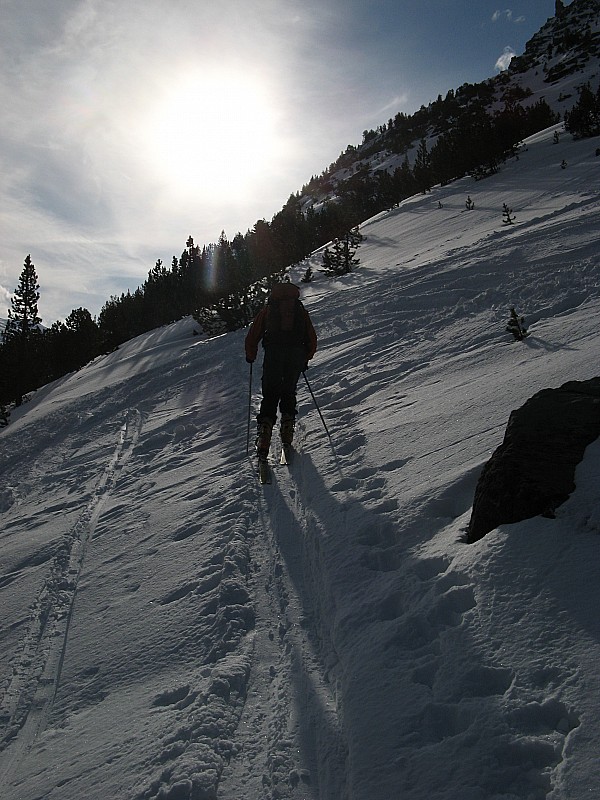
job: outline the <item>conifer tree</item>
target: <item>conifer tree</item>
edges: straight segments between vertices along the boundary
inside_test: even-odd
[[[332,261],[334,274],[339,275],[343,275],[350,271],[348,263],[349,260],[346,254],[349,254],[349,247],[345,248],[345,244],[344,239],[336,238],[333,244]]]
[[[360,259],[355,257],[356,251],[363,239],[357,225],[356,227],[344,233],[342,237],[335,239],[333,243],[333,250],[331,251],[326,246],[323,256],[323,271],[329,274],[340,276],[351,272],[354,267],[358,265]]]
[[[414,177],[421,192],[425,194],[430,190],[432,185],[431,174],[431,159],[425,139],[421,139],[419,147],[417,151],[413,171]]]
[[[23,269],[20,276],[18,285],[11,300],[11,307],[8,311],[9,322],[3,335],[5,339],[16,335],[27,339],[33,332],[39,332],[39,326],[41,319],[38,315],[39,285],[35,267],[31,260],[32,256],[28,255],[25,260]]]
[[[322,259],[322,268],[326,273],[330,273],[335,271],[335,266],[333,260],[332,254],[329,246],[326,246],[323,252]]]
[[[579,91],[579,98],[577,102],[570,112],[565,112],[565,129],[571,133],[575,139],[591,137],[600,134],[600,84],[596,93],[594,94],[588,82]]]
[[[68,365],[70,370],[79,369],[98,355],[100,344],[100,334],[98,326],[87,309],[83,308],[73,309],[65,321],[65,328],[68,333],[69,348],[67,354],[70,360]]]
[[[517,341],[521,341],[529,334],[525,326],[525,318],[518,315],[514,307],[510,307],[510,316],[506,327],[506,331],[512,334]]]
[[[36,271],[29,254],[25,260],[19,283],[11,300],[11,307],[8,311],[8,322],[2,338],[3,342],[0,355],[3,384],[0,402],[13,401],[17,407],[23,402],[23,398],[26,393],[35,389],[43,382],[41,378],[44,370],[42,354],[42,335],[39,327],[41,320],[38,314],[39,286]]]
[[[507,225],[514,223],[515,217],[513,214],[512,209],[508,207],[505,202],[503,205],[503,224]]]
[[[210,336],[217,335],[242,328],[250,324],[260,309],[267,301],[273,284],[289,281],[284,271],[266,277],[247,287],[242,292],[235,292],[219,299],[211,305],[204,306],[194,311],[193,316],[204,332]]]
[[[306,271],[304,275],[301,279],[302,284],[303,283],[308,283],[312,282],[313,278],[313,271],[309,264]]]

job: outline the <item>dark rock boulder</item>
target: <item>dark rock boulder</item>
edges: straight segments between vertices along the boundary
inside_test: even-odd
[[[575,487],[574,478],[576,465],[582,460],[586,446],[600,436],[600,377],[586,381],[571,381],[556,389],[545,389],[533,396],[520,408],[511,413],[503,442],[484,467],[476,488],[472,514],[468,527],[466,540],[470,543],[477,541],[501,524],[516,522],[539,515],[554,516],[554,510],[567,499]]]

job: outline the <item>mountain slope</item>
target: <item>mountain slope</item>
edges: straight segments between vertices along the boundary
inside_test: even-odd
[[[508,69],[478,84],[465,84],[411,115],[399,114],[373,131],[366,132],[362,144],[357,147],[351,145],[320,177],[314,178],[303,188],[301,201],[305,209],[314,204],[319,209],[323,203],[335,201],[346,192],[367,191],[359,184],[351,188],[357,177],[372,180],[371,193],[381,191],[376,179],[383,171],[393,175],[407,158],[410,166],[414,167],[420,140],[424,139],[430,151],[440,134],[462,129],[459,122],[462,117],[468,120],[467,129],[472,123],[473,114],[482,108],[491,116],[508,108],[530,109],[543,100],[563,120],[565,112],[571,111],[578,99],[578,90],[588,82],[596,92],[600,75],[600,0],[574,0],[557,15],[550,18],[527,44],[524,54],[512,58]],[[453,175],[462,174],[458,165]]]
[[[243,356],[243,331],[210,340],[197,340],[188,319],[139,338],[36,394],[1,435],[0,489],[1,717],[0,783],[5,800],[139,798],[315,798],[465,800],[589,797],[599,783],[596,751],[600,722],[597,534],[599,448],[591,446],[577,474],[577,490],[553,520],[538,519],[496,530],[475,546],[461,543],[480,469],[501,439],[510,411],[539,389],[594,376],[600,342],[598,143],[561,137],[557,145],[551,129],[532,138],[500,174],[475,184],[467,179],[413,198],[362,225],[361,267],[337,282],[320,276],[302,291],[321,340],[308,376],[333,436],[329,442],[305,388],[301,387],[296,459],[289,473],[276,466],[273,486],[260,488],[245,453],[248,371]],[[512,304],[526,316],[532,335],[522,344],[503,331]],[[318,252],[291,274],[294,279],[321,262]],[[502,225],[502,202],[514,208],[515,225]],[[465,211],[467,193],[476,202],[474,211]]]

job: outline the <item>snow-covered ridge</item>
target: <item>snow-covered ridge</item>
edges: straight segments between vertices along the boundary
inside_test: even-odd
[[[245,452],[249,379],[241,331],[212,340],[194,338],[191,319],[149,333],[37,393],[0,435],[0,722],[0,784],[5,800],[141,798],[444,800],[583,800],[596,792],[600,710],[597,536],[600,530],[597,443],[590,447],[576,477],[577,489],[553,520],[538,519],[496,530],[475,546],[461,543],[480,469],[502,438],[509,413],[539,389],[594,376],[600,344],[598,140],[578,141],[548,130],[532,138],[502,172],[476,184],[466,180],[408,199],[398,208],[365,222],[358,270],[337,282],[319,275],[302,290],[321,341],[308,375],[334,440],[327,439],[306,389],[301,386],[296,458],[289,473],[275,466],[273,486],[260,488]],[[526,316],[531,335],[520,344],[504,331],[511,305]],[[502,203],[514,209],[515,224],[503,225]],[[318,269],[319,252],[308,261]]]
[[[468,88],[482,90],[478,102],[482,102],[491,115],[505,108],[507,97],[527,109],[542,100],[564,119],[565,112],[570,111],[578,100],[578,89],[589,82],[596,91],[600,75],[600,0],[573,0],[560,15],[551,17],[526,45],[525,53],[512,59],[508,70],[496,75],[481,83]],[[413,165],[421,137],[424,136],[429,150],[434,145],[440,130],[451,128],[455,123],[456,110],[451,104],[448,118],[436,119],[436,123],[426,132],[421,131],[405,151],[397,152],[390,130],[381,132],[356,147],[351,146],[316,182],[312,181],[302,197],[303,209],[313,205],[317,211],[327,202],[336,201],[343,185],[358,172],[365,171],[370,174],[385,170],[391,174],[401,166],[405,158]],[[453,93],[463,103],[474,96],[471,90],[461,97],[462,86]]]

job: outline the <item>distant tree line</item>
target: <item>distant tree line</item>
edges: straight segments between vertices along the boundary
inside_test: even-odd
[[[370,186],[371,199],[384,198],[396,202],[420,190],[419,181],[408,161],[408,154],[415,142],[434,141],[431,151],[427,179],[431,184],[448,182],[485,167],[495,170],[500,162],[522,139],[559,121],[560,117],[543,99],[524,109],[522,103],[531,95],[531,91],[511,84],[508,75],[504,73],[495,79],[476,84],[465,84],[457,90],[450,90],[444,99],[440,95],[436,101],[410,115],[401,112],[377,129],[363,132],[363,143],[359,148],[350,145],[320,177],[313,177],[303,189],[303,193],[318,196],[341,188],[343,201],[351,201],[358,185],[364,190],[364,184],[372,169],[372,159],[382,153],[407,156],[400,167],[392,174],[382,170],[371,175],[371,183],[381,182],[381,186]],[[334,177],[344,171],[354,170],[354,174],[343,178],[345,184],[349,184],[347,192],[336,184]],[[501,109],[491,114],[488,108],[496,101],[499,88]]]
[[[317,212],[313,207],[302,208],[300,195],[291,195],[284,207],[270,221],[260,220],[245,234],[239,233],[230,241],[223,231],[217,243],[199,247],[190,236],[179,259],[175,255],[169,268],[160,259],[150,271],[144,284],[134,291],[110,299],[101,310],[98,321],[103,337],[104,346],[112,348],[139,334],[216,304],[224,298],[241,292],[261,279],[280,273],[289,266],[302,260],[323,243],[343,234],[348,228],[346,208],[331,204]]]
[[[258,220],[252,229],[229,240],[223,231],[218,242],[199,247],[190,236],[180,257],[174,256],[169,267],[158,259],[140,288],[108,299],[95,320],[85,308],[74,309],[64,322],[57,322],[48,329],[41,328],[37,310],[39,287],[31,257],[27,256],[0,346],[0,407],[21,402],[28,392],[80,367],[98,355],[108,352],[135,336],[188,315],[202,318],[201,309],[221,308],[226,319],[227,309],[240,304],[252,285],[279,274],[328,242],[341,242],[366,218],[394,206],[417,192],[426,192],[437,183],[444,184],[471,173],[476,179],[494,171],[523,138],[557,122],[560,117],[542,100],[524,109],[520,104],[527,92],[507,86],[502,97],[503,109],[490,115],[486,108],[494,94],[491,81],[473,86],[467,84],[410,116],[400,114],[376,131],[365,131],[361,148],[349,147],[329,169],[291,196],[271,221]],[[566,118],[573,135],[594,135],[586,132],[597,129],[599,96],[588,88],[582,90],[579,103]],[[374,169],[369,159],[374,153],[404,153],[404,159],[396,170]],[[336,199],[318,203],[305,199],[325,197],[331,191]],[[408,150],[420,141],[412,165],[409,161]],[[351,173],[334,179],[343,169]],[[261,291],[251,296],[261,298]]]

